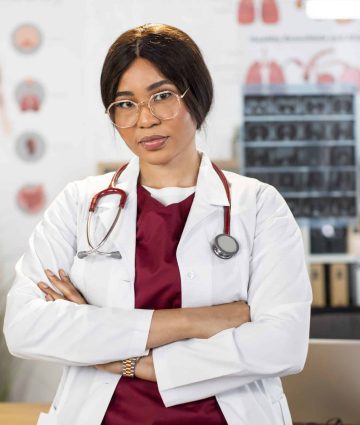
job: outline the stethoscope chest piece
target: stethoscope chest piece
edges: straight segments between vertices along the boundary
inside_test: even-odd
[[[223,233],[215,237],[212,247],[213,251],[219,258],[224,259],[229,259],[235,255],[239,250],[239,244],[235,238],[227,234]]]

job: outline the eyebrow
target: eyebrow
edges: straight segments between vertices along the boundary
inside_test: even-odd
[[[165,84],[173,84],[170,80],[166,79],[153,83],[146,88],[147,91],[150,91],[160,87]],[[115,97],[124,96],[132,96],[135,94],[131,91],[120,91],[116,93]]]

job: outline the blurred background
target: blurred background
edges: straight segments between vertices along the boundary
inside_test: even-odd
[[[29,235],[56,194],[70,181],[113,169],[131,156],[105,116],[100,94],[100,73],[107,50],[118,35],[131,27],[150,22],[161,22],[177,26],[189,34],[201,48],[213,78],[215,89],[215,102],[204,129],[198,134],[198,143],[222,168],[257,178],[275,186],[287,201],[302,230],[306,257],[314,293],[311,338],[354,340],[360,339],[360,265],[358,107],[358,91],[360,87],[360,16],[352,5],[351,15],[331,15],[330,0],[314,0],[322,6],[316,11],[304,0],[109,0],[0,0],[0,327],[2,327],[6,296],[14,276],[14,265],[26,248]],[[0,333],[0,401],[35,402],[51,402],[61,373],[61,365],[11,358]]]

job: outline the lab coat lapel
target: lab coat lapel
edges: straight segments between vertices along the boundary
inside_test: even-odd
[[[179,250],[183,242],[190,236],[193,229],[202,221],[211,214],[219,210],[219,208],[229,205],[224,186],[218,175],[214,169],[208,156],[203,151],[198,175],[194,199],[179,243]],[[223,223],[219,223],[219,233],[220,233]]]
[[[128,195],[127,201],[124,209],[121,214],[120,221],[109,238],[109,243],[104,244],[104,250],[109,251],[114,251],[119,250],[122,256],[122,260],[126,263],[130,279],[133,280],[135,276],[135,257],[136,235],[137,201],[137,183],[139,172],[139,160],[135,156],[121,175],[116,186],[124,190]],[[195,195],[178,247],[180,249],[183,242],[190,236],[193,229],[202,221],[211,214],[229,204],[224,187],[219,177],[214,169],[208,156],[203,151],[197,181]],[[115,196],[109,196],[108,203],[98,215],[99,225],[96,226],[101,230],[103,236],[112,225],[119,201],[119,197]],[[219,223],[219,234],[222,230],[223,223]]]
[[[117,243],[123,260],[126,264],[128,271],[130,280],[134,282],[135,276],[135,260],[136,238],[137,205],[137,184],[139,173],[139,162],[138,157],[134,157],[121,175],[116,186],[122,189],[129,195],[123,212],[122,220],[119,227],[119,233],[117,237]]]
[[[116,187],[124,190],[127,194],[127,200],[118,222],[108,240],[101,249],[105,251],[119,251],[122,257],[120,261],[125,262],[130,281],[135,278],[135,256],[136,234],[137,202],[137,183],[139,172],[139,162],[137,157],[134,157],[129,163],[125,170],[121,174]],[[119,196],[111,195],[107,201],[100,203],[97,227],[101,233],[97,238],[98,241],[110,228],[113,222],[119,203]]]

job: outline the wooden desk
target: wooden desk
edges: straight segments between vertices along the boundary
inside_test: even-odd
[[[18,403],[17,403],[0,403],[0,425],[36,425],[38,417],[41,412],[48,412],[50,406],[47,404]]]

